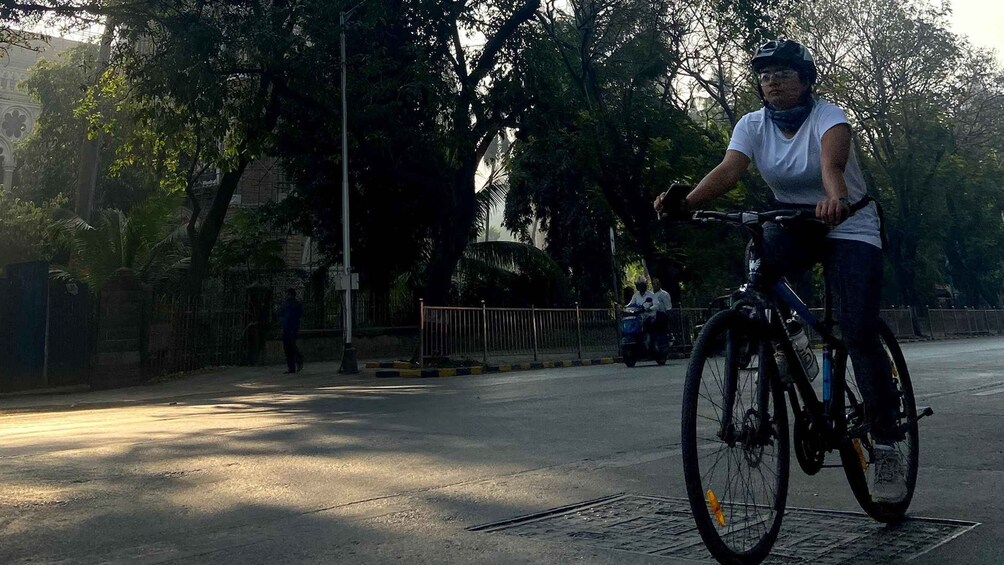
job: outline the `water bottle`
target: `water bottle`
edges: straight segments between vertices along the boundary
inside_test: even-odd
[[[819,372],[818,362],[809,345],[808,338],[801,324],[793,321],[787,325],[788,334],[794,349],[810,381],[814,380],[817,376]]]

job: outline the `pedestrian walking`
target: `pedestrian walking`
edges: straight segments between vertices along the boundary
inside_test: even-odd
[[[303,310],[302,304],[297,298],[295,289],[290,288],[287,292],[287,297],[281,307],[279,312],[282,334],[282,342],[287,364],[286,374],[292,374],[303,369],[303,358],[297,346],[297,342]]]

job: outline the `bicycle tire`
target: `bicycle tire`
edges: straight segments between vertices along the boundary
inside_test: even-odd
[[[857,502],[868,515],[879,522],[894,523],[903,519],[910,504],[915,490],[919,460],[919,435],[916,417],[917,410],[909,371],[901,350],[892,332],[882,321],[879,326],[879,334],[890,361],[901,402],[898,411],[898,421],[901,426],[906,416],[913,416],[912,422],[907,419],[904,439],[896,444],[906,465],[907,495],[902,502],[894,503],[881,503],[872,501],[868,485],[866,468],[872,464],[870,440],[867,436],[860,440],[861,451],[849,440],[840,447],[840,458],[849,484]],[[860,394],[854,392],[857,388],[852,372],[846,375],[847,388],[858,398],[856,403],[849,396],[844,403],[848,406],[848,413],[853,415],[848,422],[849,427],[856,423],[856,419],[867,418]],[[844,365],[852,369],[851,364]]]
[[[762,327],[735,310],[717,313],[705,325],[696,342],[689,366],[684,391],[681,428],[684,473],[688,497],[698,531],[710,552],[720,563],[733,564],[760,563],[767,557],[778,535],[785,510],[790,462],[787,413],[783,390],[778,386],[770,386],[768,397],[769,438],[728,442],[721,439],[721,413],[726,403],[728,374],[734,374],[736,383],[734,398],[727,401],[735,407],[735,415],[742,414],[742,422],[735,431],[738,438],[750,438],[753,434],[745,434],[760,417],[754,386],[758,379],[769,379],[773,370],[773,348],[763,337]],[[749,490],[763,486],[761,497]],[[724,457],[725,476],[718,474]]]

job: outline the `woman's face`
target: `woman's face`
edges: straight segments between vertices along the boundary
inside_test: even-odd
[[[789,67],[781,65],[767,65],[758,74],[760,84],[767,102],[774,108],[778,110],[784,110],[792,108],[798,105],[804,95],[809,90],[810,85],[803,83],[797,72]]]

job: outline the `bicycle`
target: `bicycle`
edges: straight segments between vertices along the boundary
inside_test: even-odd
[[[825,287],[823,319],[817,320],[784,279],[770,279],[759,269],[765,222],[816,221],[812,210],[776,210],[764,213],[697,211],[691,218],[698,222],[717,222],[742,226],[752,237],[748,252],[749,267],[746,281],[734,294],[731,307],[712,316],[699,334],[690,359],[684,392],[682,419],[682,452],[687,493],[699,534],[714,557],[721,563],[758,563],[767,557],[778,535],[786,505],[790,459],[787,405],[792,408],[794,453],[803,471],[812,476],[822,469],[826,452],[838,451],[841,465],[857,502],[870,517],[886,524],[903,519],[916,487],[918,460],[918,420],[933,413],[928,407],[918,416],[907,364],[891,330],[882,322],[878,333],[889,359],[898,395],[897,426],[902,438],[896,445],[906,466],[908,496],[899,503],[872,502],[866,472],[874,459],[868,415],[853,375],[853,368],[834,319],[829,286]],[[784,325],[782,303],[823,339],[820,397],[799,360]],[[773,357],[778,346],[787,358],[791,375],[783,380]]]

